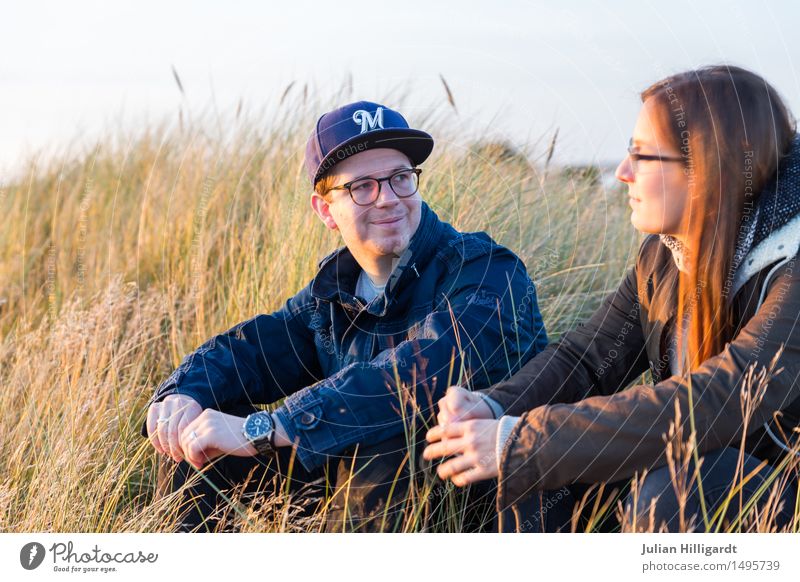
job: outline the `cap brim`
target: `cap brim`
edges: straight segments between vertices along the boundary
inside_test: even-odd
[[[432,136],[420,130],[400,128],[372,131],[358,135],[342,143],[328,154],[320,163],[315,173],[314,184],[328,171],[337,164],[353,155],[373,149],[382,148],[395,149],[404,153],[415,166],[420,164],[428,158],[432,151],[434,143]]]

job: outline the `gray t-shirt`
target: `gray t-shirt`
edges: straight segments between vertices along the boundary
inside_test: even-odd
[[[385,285],[379,286],[375,285],[365,271],[362,270],[357,280],[355,293],[356,295],[365,299],[368,304],[370,302],[375,298],[384,292]]]

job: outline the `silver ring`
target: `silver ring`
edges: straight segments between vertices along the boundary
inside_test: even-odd
[[[190,432],[190,437],[193,439],[197,439],[198,437],[198,436],[194,430]]]
[[[157,419],[157,424],[166,423],[164,422],[169,422],[169,417],[163,417]]]

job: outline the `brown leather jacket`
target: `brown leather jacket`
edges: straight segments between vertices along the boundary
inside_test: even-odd
[[[633,476],[636,471],[666,464],[664,436],[674,418],[674,400],[679,401],[683,423],[688,423],[688,380],[669,372],[673,351],[670,341],[675,309],[658,309],[657,295],[677,285],[678,271],[670,252],[656,236],[649,236],[642,244],[635,267],[628,271],[619,288],[608,296],[590,319],[533,358],[512,378],[485,390],[510,415],[522,415],[504,446],[500,461],[498,507],[508,507],[534,490],[555,489],[571,483],[611,482]],[[781,344],[785,347],[777,367],[784,369],[771,380],[764,399],[751,420],[745,442],[747,452],[774,462],[781,454],[781,436],[791,438],[800,418],[800,270],[797,253],[800,244],[800,215],[753,250],[732,289],[734,316],[741,324],[724,351],[703,363],[691,376],[699,453],[741,444],[742,435],[741,383],[748,365],[768,366]],[[640,376],[650,368],[655,384],[642,384]]]

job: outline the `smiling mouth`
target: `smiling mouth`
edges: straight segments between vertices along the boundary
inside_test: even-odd
[[[382,225],[393,224],[399,222],[404,217],[398,216],[400,217],[395,217],[383,219],[375,221],[373,221],[374,224],[378,224]]]

